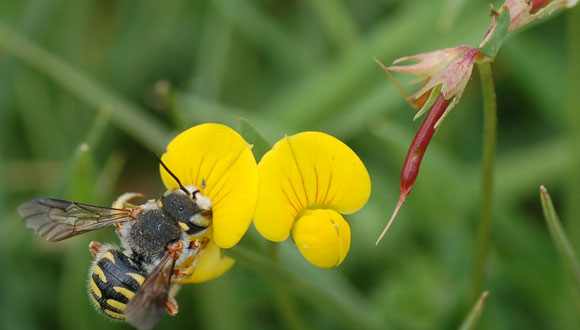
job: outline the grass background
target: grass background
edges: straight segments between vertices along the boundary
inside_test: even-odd
[[[245,0],[171,1],[54,0],[50,1],[3,0],[0,9],[0,329],[128,329],[124,323],[111,323],[92,310],[86,294],[86,274],[91,258],[87,248],[89,240],[116,241],[113,230],[98,231],[57,244],[45,243],[24,226],[14,209],[28,199],[48,196],[107,206],[122,192],[139,191],[156,198],[164,192],[151,151],[162,152],[168,141],[181,130],[202,122],[219,122],[237,128],[240,115],[247,118],[272,141],[303,130],[321,130],[339,137],[356,151],[368,167],[374,187],[370,201],[362,211],[348,217],[352,231],[351,251],[341,267],[329,271],[314,269],[304,261],[289,241],[280,245],[281,271],[267,263],[268,248],[252,227],[240,247],[257,253],[257,260],[241,260],[227,275],[208,283],[185,286],[177,297],[182,311],[176,318],[165,317],[158,328],[217,329],[438,329],[457,328],[473,304],[470,289],[475,250],[475,231],[479,212],[482,105],[477,74],[473,78],[460,102],[433,139],[414,189],[389,234],[378,248],[373,245],[397,201],[399,177],[406,151],[420,122],[411,122],[413,113],[373,59],[373,55],[387,64],[398,57],[461,44],[477,46],[489,23],[488,1],[338,1],[249,1]],[[499,129],[492,245],[485,286],[491,292],[480,322],[481,329],[580,329],[580,316],[541,214],[538,185],[547,185],[576,251],[580,249],[580,49],[580,9],[576,8],[509,37],[493,65],[498,96]]]

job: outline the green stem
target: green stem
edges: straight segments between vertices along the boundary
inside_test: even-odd
[[[368,305],[360,302],[347,299],[341,299],[341,292],[335,292],[312,281],[307,278],[302,274],[280,263],[274,262],[271,259],[237,245],[234,249],[227,250],[227,254],[237,260],[239,263],[254,269],[260,273],[271,277],[285,284],[295,292],[303,296],[322,312],[332,319],[338,322],[346,328],[361,329],[387,329],[386,325],[373,314]]]
[[[283,282],[279,279],[273,277],[272,282],[274,289],[274,295],[276,299],[281,318],[285,324],[287,329],[297,330],[300,329],[307,329],[305,324],[302,320],[299,313],[296,309],[292,296],[289,295],[289,290],[286,289]],[[270,258],[274,263],[279,264],[279,251],[278,247],[279,243],[269,242],[268,246]]]
[[[490,61],[478,62],[478,66],[481,82],[484,106],[483,151],[482,191],[480,215],[477,236],[477,248],[472,288],[472,300],[476,300],[482,290],[490,247],[492,205],[492,198],[494,178],[494,171],[497,137],[497,108],[496,97]]]

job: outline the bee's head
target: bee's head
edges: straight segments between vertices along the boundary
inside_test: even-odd
[[[211,225],[212,220],[211,201],[206,197],[201,195],[199,191],[196,187],[192,186],[184,187],[175,174],[174,175],[155,153],[154,155],[165,170],[175,179],[180,188],[167,192],[161,199],[162,209],[178,221],[180,227],[186,232],[191,235],[195,234],[199,234]]]
[[[196,189],[193,193],[187,194],[180,189],[176,189],[165,194],[161,199],[162,209],[178,221],[180,227],[190,235],[200,233],[211,225],[211,209],[202,208],[197,202],[195,195],[200,194]]]

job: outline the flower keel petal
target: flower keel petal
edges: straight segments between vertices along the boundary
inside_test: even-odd
[[[331,268],[340,265],[348,252],[350,245],[350,228],[348,224],[340,214],[333,210],[325,209],[317,209],[315,210],[308,210],[298,219],[293,228],[292,234],[295,242],[303,256],[311,263],[316,266],[323,268]]]

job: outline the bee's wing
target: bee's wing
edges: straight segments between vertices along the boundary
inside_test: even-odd
[[[176,261],[168,250],[161,260],[148,276],[144,283],[133,298],[129,302],[125,311],[127,322],[138,329],[149,329],[153,328],[163,315],[168,297],[170,281]]]
[[[19,215],[25,219],[28,228],[33,228],[37,234],[51,242],[57,242],[83,233],[101,228],[108,225],[130,220],[131,209],[119,209],[93,206],[74,202],[54,199],[36,199],[21,204],[18,208]]]

